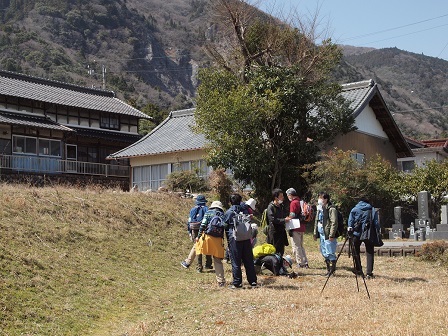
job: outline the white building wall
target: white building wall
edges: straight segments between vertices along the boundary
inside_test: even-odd
[[[356,117],[355,121],[355,125],[358,129],[359,132],[365,133],[370,135],[374,135],[383,138],[388,138],[387,134],[384,131],[373,110],[370,106],[366,106],[360,114]]]

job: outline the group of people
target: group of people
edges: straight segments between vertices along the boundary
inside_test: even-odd
[[[241,195],[235,193],[230,196],[231,207],[226,211],[220,201],[213,201],[208,209],[204,195],[197,195],[196,204],[191,210],[187,226],[190,237],[194,244],[188,256],[181,264],[184,268],[189,268],[197,255],[197,272],[203,272],[202,255],[206,255],[205,268],[212,269],[211,261],[213,256],[216,279],[220,287],[225,286],[225,281],[223,261],[227,249],[229,254],[232,267],[232,281],[229,287],[233,289],[242,288],[242,265],[244,265],[247,280],[251,287],[257,287],[257,275],[255,269],[252,249],[256,238],[256,224],[253,224],[254,235],[250,239],[240,240],[236,238],[236,226],[234,218],[239,214],[252,215],[255,210],[256,202],[253,198],[243,203]],[[267,208],[268,229],[266,238],[266,242],[274,246],[276,252],[273,258],[264,260],[255,260],[255,264],[269,264],[275,275],[287,275],[286,266],[292,267],[292,261],[290,256],[284,256],[285,246],[289,245],[288,236],[289,234],[293,254],[299,268],[309,268],[307,255],[303,243],[304,234],[306,230],[306,222],[303,218],[301,200],[294,188],[286,189],[286,195],[289,200],[289,209],[285,208],[283,191],[279,189],[272,190],[272,199]],[[324,192],[319,192],[314,223],[313,238],[320,241],[320,250],[326,265],[326,272],[323,276],[329,276],[335,273],[337,258],[336,254],[337,244],[336,232],[338,227],[338,211],[330,200],[330,195]],[[355,259],[355,266],[354,273],[363,275],[360,254],[360,246],[362,242],[359,238],[365,224],[369,221],[379,228],[378,213],[364,197],[351,211],[348,220],[348,229],[352,235],[355,251],[353,255]],[[367,266],[366,278],[373,278],[374,246],[368,242],[364,241],[366,246]],[[300,225],[289,230],[286,229],[286,224],[293,219],[300,219]],[[222,230],[220,235],[208,233],[211,225],[216,226],[221,225]],[[224,247],[224,235],[228,246]]]
[[[241,213],[245,215],[252,216],[256,203],[253,198],[244,203],[240,194],[235,193],[230,196],[231,207],[225,212],[221,201],[214,201],[202,216],[202,219],[196,233],[193,229],[194,225],[201,216],[195,216],[196,212],[195,208],[198,207],[206,208],[207,201],[204,196],[199,195],[196,200],[196,206],[190,212],[190,216],[187,224],[190,235],[195,243],[188,257],[180,264],[185,268],[189,268],[196,255],[198,256],[198,272],[202,272],[202,255],[208,255],[213,257],[217,282],[220,287],[225,286],[224,270],[222,261],[225,255],[224,236],[227,238],[227,247],[230,255],[230,259],[232,266],[232,275],[233,279],[230,288],[234,289],[242,287],[242,270],[241,266],[244,265],[247,279],[251,287],[257,287],[257,277],[254,266],[252,250],[252,244],[254,237],[244,240],[237,240],[234,217]],[[215,216],[219,217],[223,225],[222,236],[215,236],[206,233]]]

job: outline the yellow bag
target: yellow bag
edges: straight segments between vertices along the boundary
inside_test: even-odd
[[[262,256],[273,254],[275,254],[276,250],[274,246],[271,244],[266,243],[264,244],[253,247],[253,255],[254,259],[258,258]]]

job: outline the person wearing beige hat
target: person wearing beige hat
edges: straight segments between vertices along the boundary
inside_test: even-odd
[[[211,255],[213,258],[216,277],[219,286],[224,288],[225,284],[224,269],[222,261],[224,257],[224,209],[222,203],[219,201],[214,201],[205,215],[199,228],[199,233],[196,239],[196,253],[199,254]]]

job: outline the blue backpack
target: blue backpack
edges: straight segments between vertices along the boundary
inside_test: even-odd
[[[204,206],[201,206],[197,205],[192,211],[190,218],[191,222],[190,220],[188,227],[189,231],[192,230],[198,230],[201,224],[203,218],[206,211]]]
[[[208,224],[208,225],[207,229],[205,233],[208,235],[215,237],[223,238],[224,234],[225,224],[221,213],[217,212],[211,219]]]

